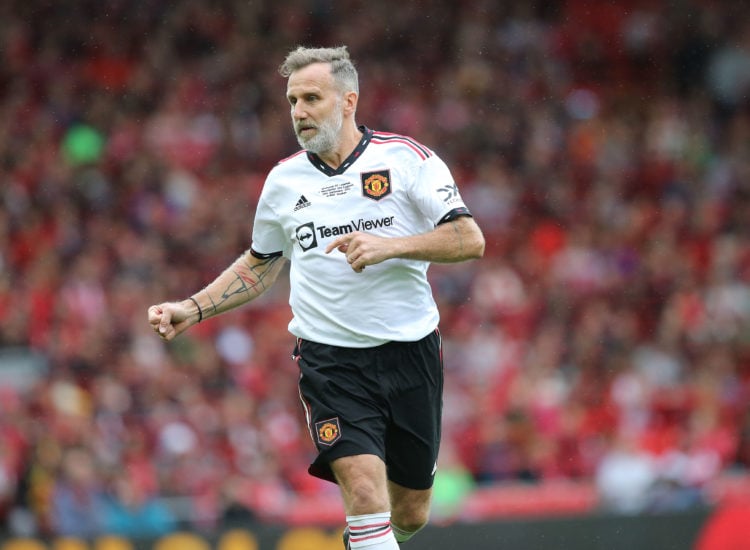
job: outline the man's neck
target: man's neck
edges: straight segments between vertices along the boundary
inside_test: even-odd
[[[363,133],[356,125],[352,124],[347,130],[342,129],[341,138],[337,147],[330,152],[323,153],[318,155],[320,159],[332,168],[336,169],[348,158],[358,145],[362,137]]]

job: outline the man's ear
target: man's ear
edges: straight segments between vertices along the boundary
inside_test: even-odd
[[[358,96],[357,92],[351,91],[344,94],[344,115],[353,115],[356,111],[357,104],[358,100]]]

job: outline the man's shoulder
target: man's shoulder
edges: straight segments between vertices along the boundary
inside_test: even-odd
[[[412,156],[421,160],[425,160],[434,156],[435,154],[432,150],[415,139],[409,136],[395,133],[380,131],[373,131],[371,138],[370,143],[391,153],[403,153]]]
[[[293,154],[280,160],[272,167],[267,176],[267,181],[283,181],[289,178],[297,178],[303,172],[310,171],[312,166],[308,159],[306,150],[300,150]]]
[[[295,166],[301,161],[306,161],[307,154],[306,150],[302,149],[278,161],[274,168]]]

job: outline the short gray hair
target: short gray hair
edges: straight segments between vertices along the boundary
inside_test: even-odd
[[[289,77],[292,73],[315,63],[328,63],[331,68],[331,74],[337,86],[341,92],[353,91],[359,93],[358,73],[350,58],[347,46],[324,48],[310,48],[299,46],[288,54],[278,70],[282,76]]]

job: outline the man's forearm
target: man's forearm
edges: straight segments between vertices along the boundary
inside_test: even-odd
[[[185,307],[195,309],[200,311],[199,317],[203,319],[217,315],[249,302],[264,293],[275,281],[284,264],[284,259],[280,256],[262,259],[255,258],[248,252],[239,257],[233,264],[202,290],[183,302]]]
[[[420,260],[441,263],[450,263],[479,258],[484,254],[484,239],[480,230],[472,218],[468,217],[460,217],[452,221],[442,224],[430,233],[401,238],[397,244],[396,257]]]

